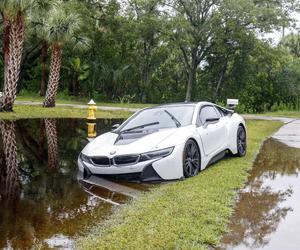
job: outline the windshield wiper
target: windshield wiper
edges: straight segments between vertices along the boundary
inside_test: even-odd
[[[181,124],[169,111],[165,110],[163,111],[166,112],[171,118],[175,123],[178,128],[179,126],[180,128]]]
[[[157,125],[160,123],[158,122],[151,122],[153,123],[149,123],[141,125],[134,127],[121,131],[121,133],[128,132],[136,129],[143,128],[150,126]]]

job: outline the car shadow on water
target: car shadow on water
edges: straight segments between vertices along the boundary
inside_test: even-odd
[[[300,243],[300,201],[300,182],[299,178],[300,166],[300,149],[289,147],[282,143],[274,139],[270,138],[264,144],[260,152],[255,161],[244,189],[239,193],[237,203],[229,225],[229,232],[224,236],[218,249],[270,249],[274,250],[279,249],[299,249]]]
[[[74,239],[87,227],[107,217],[115,205],[123,204],[151,188],[152,185],[111,181],[96,177],[85,180],[81,180],[78,172],[77,161],[78,154],[88,142],[87,133],[87,125],[85,119],[28,119],[30,120],[0,121],[1,138],[0,143],[0,249],[7,248],[19,249],[42,248],[73,248]],[[96,124],[98,135],[111,130],[112,124],[121,122],[118,120],[104,120],[99,119]]]

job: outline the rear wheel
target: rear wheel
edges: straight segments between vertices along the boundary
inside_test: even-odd
[[[184,176],[187,178],[192,177],[198,174],[200,170],[201,161],[200,152],[196,142],[190,139],[191,140],[188,140],[184,148],[183,157],[183,168]]]
[[[240,125],[238,128],[237,135],[237,156],[242,157],[246,155],[247,147],[246,132],[243,126]]]

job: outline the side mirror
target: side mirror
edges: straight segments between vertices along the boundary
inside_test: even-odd
[[[206,119],[204,124],[203,127],[206,128],[210,123],[214,123],[220,120],[221,119],[216,117],[214,118],[208,118]]]
[[[207,118],[205,122],[206,123],[216,122],[220,120],[219,116],[217,119],[217,117],[215,118]]]
[[[120,125],[121,124],[114,124],[112,127],[113,130],[117,129]]]

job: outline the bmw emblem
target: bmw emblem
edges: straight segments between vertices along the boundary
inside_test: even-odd
[[[111,150],[110,155],[114,155],[116,152],[117,151],[112,151]]]

